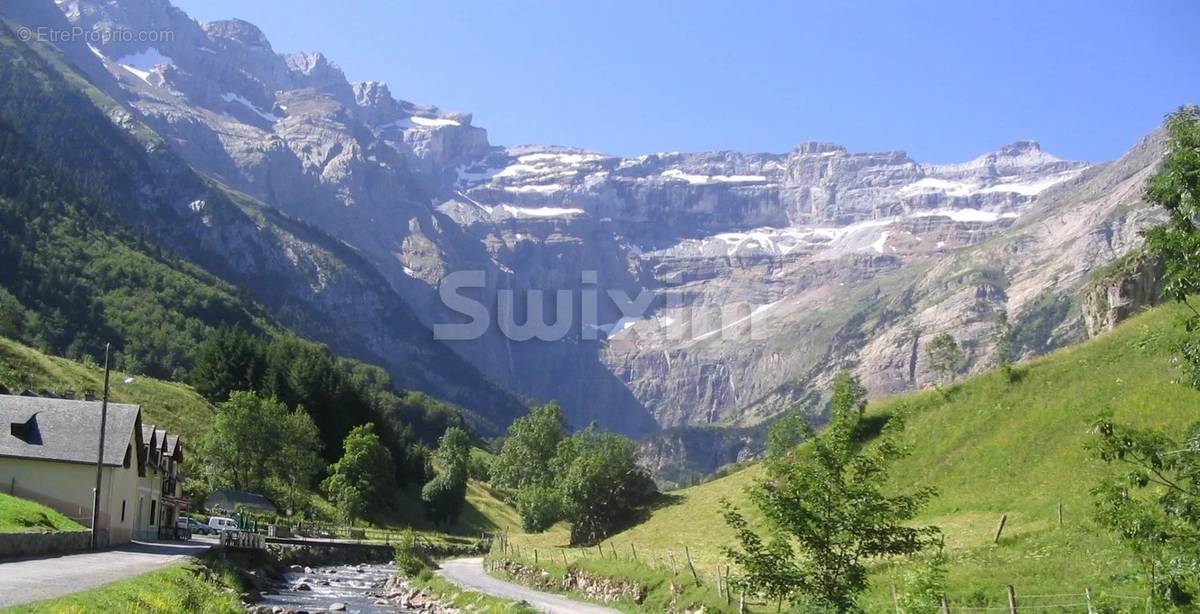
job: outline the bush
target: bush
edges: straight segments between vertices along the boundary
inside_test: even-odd
[[[517,510],[520,516],[523,530],[532,533],[540,533],[550,528],[561,516],[561,501],[556,490],[547,486],[529,486],[518,492],[516,499]]]
[[[447,477],[447,474],[440,474],[422,487],[421,496],[424,506],[424,510],[426,518],[438,525],[452,524],[457,521],[465,504],[465,494],[466,486],[465,482],[457,482]]]
[[[491,464],[489,460],[482,456],[472,455],[468,461],[468,473],[470,478],[482,482],[491,482]]]
[[[401,574],[407,577],[418,577],[423,573],[429,573],[429,567],[419,551],[417,540],[415,535],[411,529],[407,529],[400,534],[394,547],[395,553],[395,562]]]

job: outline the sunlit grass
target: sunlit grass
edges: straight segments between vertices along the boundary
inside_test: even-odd
[[[192,614],[242,614],[245,610],[241,607],[235,585],[227,585],[220,581],[209,579],[200,564],[188,564],[170,567],[133,578],[55,599],[20,605],[0,611],[7,613],[55,614],[136,612],[151,614],[174,614],[185,612]]]
[[[79,523],[52,509],[32,501],[0,493],[0,532],[73,531],[86,529]]]
[[[1091,424],[1104,412],[1112,412],[1118,420],[1136,425],[1178,428],[1200,419],[1200,392],[1181,384],[1173,347],[1183,334],[1180,308],[1172,304],[1133,318],[1103,337],[1018,365],[1019,379],[1011,384],[997,371],[967,379],[947,397],[932,391],[903,395],[872,404],[869,415],[889,415],[902,412],[908,416],[904,437],[912,454],[895,465],[891,482],[898,491],[933,485],[939,492],[917,521],[942,527],[949,556],[949,594],[960,605],[998,605],[1005,601],[1007,584],[1026,594],[1077,593],[1090,586],[1095,593],[1143,594],[1131,556],[1091,520],[1091,490],[1112,468],[1092,459],[1086,449]],[[724,498],[751,512],[744,489],[763,473],[761,467],[752,466],[724,478],[670,494],[678,498],[655,511],[649,520],[606,540],[605,547],[627,552],[631,542],[645,556],[682,556],[685,544],[703,575],[725,564],[721,549],[733,537],[719,515],[719,502]],[[891,607],[891,582],[901,582],[907,562],[877,564],[865,605],[871,610]],[[561,525],[541,535],[513,534],[512,542],[523,547],[551,550],[568,545],[566,527]],[[1007,514],[1007,524],[999,544],[992,543],[1000,515]],[[1063,507],[1063,525],[1058,522],[1058,505]]]

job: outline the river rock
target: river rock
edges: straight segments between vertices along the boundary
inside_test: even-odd
[[[347,608],[346,604],[340,602],[336,602],[327,607],[331,611],[345,611]]]

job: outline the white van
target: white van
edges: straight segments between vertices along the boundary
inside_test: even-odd
[[[226,517],[213,516],[209,518],[208,525],[210,528],[219,533],[231,531],[238,531],[238,527],[234,519]]]

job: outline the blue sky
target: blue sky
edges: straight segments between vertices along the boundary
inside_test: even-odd
[[[261,26],[278,51],[320,50],[341,66],[351,80],[382,79],[397,97],[472,113],[496,144],[548,143],[584,147],[615,154],[726,149],[784,152],[803,140],[837,141],[854,151],[902,149],[924,162],[964,160],[1014,140],[1034,139],[1060,157],[1093,161],[1113,159],[1161,122],[1163,115],[1184,102],[1200,102],[1200,3],[1194,0],[1130,1],[832,1],[746,2],[698,0],[593,1],[321,0],[175,0],[176,4],[200,20],[240,17]]]

